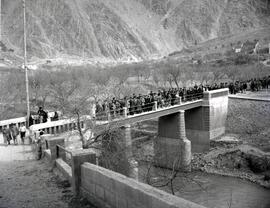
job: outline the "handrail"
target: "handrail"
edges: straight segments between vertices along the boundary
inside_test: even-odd
[[[72,152],[68,150],[64,147],[60,145],[56,145],[56,155],[58,159],[59,155],[59,149],[60,149],[69,154],[72,156]]]

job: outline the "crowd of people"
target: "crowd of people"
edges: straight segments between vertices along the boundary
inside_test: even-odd
[[[146,95],[139,94],[139,95],[134,94],[129,97],[125,97],[122,99],[118,99],[114,98],[110,100],[103,101],[99,100],[96,104],[95,117],[98,119],[107,119],[108,116],[114,117],[118,115],[124,115],[124,108],[128,109],[127,110],[127,115],[131,115],[138,114],[144,112],[152,111],[155,107],[158,108],[173,106],[180,103],[180,102],[184,102],[198,99],[202,98],[204,90],[211,90],[220,89],[222,86],[215,84],[215,85],[207,86],[205,87],[201,85],[188,88],[182,88],[178,89],[176,88],[172,88],[167,90],[163,89],[156,92],[151,92]]]
[[[262,89],[269,89],[270,87],[270,76],[266,76],[260,79],[252,79],[245,81],[237,81],[234,83],[230,83],[228,89],[229,87],[229,90],[230,94],[243,93],[244,93],[248,90],[252,91],[252,92],[261,90]]]
[[[114,98],[103,101],[99,100],[95,105],[94,113],[94,117],[98,120],[104,120],[111,119],[107,117],[115,118],[120,115],[125,115],[123,114],[131,115],[138,114],[154,110],[156,108],[161,108],[166,107],[173,106],[182,102],[193,101],[191,100],[202,99],[204,91],[208,91],[215,90],[223,88],[229,88],[229,94],[244,93],[248,90],[253,91],[258,91],[262,89],[266,89],[270,88],[270,76],[267,76],[260,79],[252,79],[245,81],[238,81],[229,83],[223,82],[219,84],[215,83],[211,85],[196,85],[192,87],[186,88],[171,88],[167,90],[163,89],[156,92],[150,91],[150,93],[145,95],[139,94],[134,94],[129,97],[125,97],[122,99],[118,99]],[[4,127],[3,132],[5,143],[9,144],[12,140],[14,144],[18,144],[18,138],[20,134],[22,144],[24,144],[26,129],[25,125],[21,125],[19,128],[14,124],[12,124],[8,127]],[[57,112],[54,112],[54,116],[49,119],[48,114],[41,106],[38,111],[35,115],[30,116],[29,126],[39,123],[44,123],[50,120],[54,121],[59,119],[59,116]]]
[[[10,145],[12,140],[14,145],[18,145],[18,139],[20,136],[21,142],[23,145],[25,142],[26,131],[26,127],[23,123],[19,128],[14,124],[11,124],[10,127],[4,126],[2,131],[3,135],[4,141],[5,144]]]
[[[116,99],[115,97],[110,100],[101,101],[100,99],[96,104],[95,113],[96,119],[107,119],[108,116],[115,117],[118,115],[124,115],[124,108],[128,109],[127,110],[127,115],[132,115],[153,110],[155,107],[155,103],[157,103],[157,108],[167,107],[172,106],[179,103],[180,101],[184,102],[202,98],[204,90],[205,91],[215,90],[225,88],[229,88],[230,94],[244,93],[248,90],[255,91],[262,89],[268,89],[270,86],[270,76],[259,79],[253,79],[245,81],[238,81],[229,83],[225,82],[219,83],[220,84],[215,83],[211,85],[196,85],[192,87],[186,88],[172,88],[168,90],[163,89],[156,92],[151,92],[146,95],[138,95],[134,94],[129,97],[125,97],[122,99]]]
[[[26,131],[27,130],[25,125],[22,123],[19,128],[18,126],[17,128],[16,124],[11,124],[8,126],[4,126],[2,130],[4,141],[5,144],[10,145],[12,140],[12,142],[14,145],[18,145],[19,144],[19,140],[20,138],[20,143],[23,144],[25,143]],[[53,117],[49,118],[48,115],[48,113],[41,107],[39,107],[39,109],[37,113],[34,113],[30,114],[29,122],[29,126],[34,125],[32,124],[46,123],[48,120],[55,121],[59,119],[59,114],[56,112],[54,112]]]
[[[46,123],[48,121],[55,121],[59,120],[59,115],[57,111],[56,110],[53,114],[53,117],[49,117],[48,112],[47,112],[41,107],[39,107],[39,111],[38,109],[37,113],[33,113],[33,111],[30,115],[29,122],[29,126],[34,125],[32,124]]]

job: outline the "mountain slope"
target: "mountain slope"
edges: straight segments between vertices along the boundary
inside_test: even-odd
[[[27,0],[27,32],[29,57],[33,59],[42,59],[73,56],[90,58],[94,60],[129,61],[149,59],[166,55],[174,51],[212,39],[226,35],[246,32],[262,28],[270,24],[270,0],[265,0]],[[15,54],[22,55],[23,38],[22,9],[21,0],[2,0],[2,8],[5,12],[2,22],[6,35],[3,41],[8,47],[13,49]]]

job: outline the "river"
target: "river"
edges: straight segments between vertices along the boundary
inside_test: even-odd
[[[174,187],[175,195],[185,199],[191,201],[209,208],[270,208],[270,189],[266,189],[258,185],[248,181],[237,178],[221,176],[213,174],[209,174],[201,172],[194,172],[178,177],[174,179]],[[163,173],[166,170],[154,168],[154,173],[159,173],[157,174],[150,173],[152,177],[157,181],[165,175],[169,176],[170,172]],[[142,163],[139,166],[139,175],[140,181],[145,181],[146,176],[145,167]],[[163,190],[171,193],[171,186],[162,187]],[[155,176],[160,176],[158,177],[154,177]]]
[[[203,205],[210,208],[257,208],[270,208],[270,190],[261,187],[255,184],[241,179],[229,177],[225,177],[216,175],[200,173],[192,173],[195,179],[203,183],[204,190],[199,186],[194,183],[190,183],[193,185],[186,185],[176,193],[176,195],[199,204]],[[228,205],[231,203],[231,206]]]

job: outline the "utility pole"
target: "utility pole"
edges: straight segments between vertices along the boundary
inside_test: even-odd
[[[26,91],[26,95],[27,111],[27,119],[26,117],[27,128],[29,125],[30,110],[29,95],[29,82],[28,77],[27,60],[27,45],[26,34],[27,36],[26,27],[26,6],[25,1],[27,0],[22,0],[23,4],[23,19],[24,35],[24,61],[25,77]]]
[[[2,0],[0,0],[0,41],[2,41]]]

